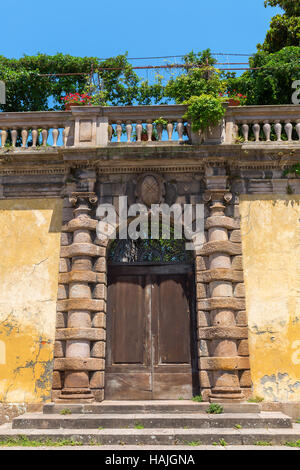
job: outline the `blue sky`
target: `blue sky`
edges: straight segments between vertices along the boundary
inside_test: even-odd
[[[58,52],[81,56],[109,57],[128,51],[128,57],[176,55],[182,54],[192,50],[197,51],[210,47],[213,52],[236,53],[255,53],[257,42],[263,42],[271,17],[281,10],[274,8],[264,8],[262,0],[154,0],[148,1],[138,0],[89,0],[85,2],[77,0],[52,0],[48,2],[33,0],[11,0],[1,4],[0,55],[18,58],[24,54],[32,55],[40,52],[51,54]],[[158,62],[145,60],[135,64],[142,65]]]

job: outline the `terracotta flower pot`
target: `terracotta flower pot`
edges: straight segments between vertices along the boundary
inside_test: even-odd
[[[65,110],[67,111],[71,110],[71,107],[74,106],[83,106],[86,104],[78,103],[69,103],[65,104]]]
[[[238,106],[240,105],[240,101],[235,99],[229,98],[228,102],[228,106]]]

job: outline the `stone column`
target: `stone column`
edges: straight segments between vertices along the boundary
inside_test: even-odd
[[[205,225],[207,232],[207,241],[197,255],[207,257],[206,269],[197,273],[197,292],[205,293],[198,296],[198,308],[201,316],[197,318],[199,327],[198,334],[200,349],[205,354],[200,354],[200,373],[206,382],[207,391],[206,398],[213,402],[241,401],[245,398],[239,382],[239,370],[249,369],[249,361],[247,357],[240,357],[238,351],[240,341],[248,337],[247,327],[237,326],[237,313],[245,309],[245,300],[234,296],[234,285],[243,281],[242,271],[233,270],[232,263],[233,258],[241,255],[241,241],[235,242],[229,240],[228,232],[239,228],[237,222],[232,218],[225,215],[226,204],[230,202],[232,195],[227,190],[227,176],[222,175],[209,175],[207,182],[208,189],[204,195],[204,200],[210,204],[210,212]]]
[[[64,371],[63,388],[58,396],[59,400],[80,402],[92,401],[96,398],[93,389],[102,389],[96,374],[103,373],[104,367],[104,352],[102,347],[105,331],[98,321],[95,328],[94,316],[104,311],[104,301],[100,294],[98,285],[99,279],[93,268],[94,259],[104,255],[104,248],[94,244],[95,233],[97,221],[91,218],[92,205],[98,201],[94,193],[88,192],[77,192],[72,194],[70,200],[75,207],[74,212],[74,217],[67,225],[67,231],[73,235],[72,243],[61,247],[61,257],[70,260],[70,271],[60,274],[60,284],[66,286],[67,298],[58,301],[57,308],[59,312],[67,312],[66,327],[57,328],[56,340],[64,344],[63,348],[65,357],[55,358],[54,370]]]

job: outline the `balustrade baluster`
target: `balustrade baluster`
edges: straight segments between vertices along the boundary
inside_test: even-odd
[[[179,142],[183,141],[183,129],[184,131],[183,119],[178,119],[177,121],[177,125],[176,129],[178,134],[178,140]]]
[[[167,126],[165,127],[167,127],[168,141],[172,141],[173,125],[173,123],[172,122],[168,122]]]
[[[126,129],[127,139],[127,143],[130,143],[131,142],[132,126],[132,121],[128,120],[127,122],[126,120]]]
[[[300,120],[297,120],[296,123],[295,128],[298,136],[299,142],[300,140]]]
[[[119,120],[115,123],[117,124],[116,126],[117,142],[120,142],[122,133],[122,121]]]
[[[37,143],[38,133],[38,131],[36,127],[33,127],[31,131],[32,143],[32,147],[36,147]]]
[[[153,127],[152,120],[147,120],[147,122],[146,126],[147,132],[148,142],[152,140]]]
[[[13,130],[12,128],[10,132],[11,134],[12,146],[15,147],[16,147],[17,137],[17,133],[18,135],[17,129],[13,128]]]
[[[292,141],[292,136],[293,126],[291,122],[289,121],[285,121],[286,123],[284,127],[286,135],[287,135],[288,141]]]
[[[274,129],[277,137],[277,141],[281,141],[281,138],[282,126],[279,120],[276,120],[274,124]]]
[[[263,129],[264,135],[265,133],[266,142],[270,142],[271,130],[271,126],[268,121],[264,121]]]
[[[53,147],[56,147],[57,146],[57,142],[59,135],[59,130],[57,126],[55,126],[54,128],[53,126],[52,133],[53,143]]]
[[[22,144],[22,148],[26,148],[28,135],[28,129],[24,127],[23,127],[21,132]]]
[[[158,140],[159,142],[162,141],[163,125],[164,124],[158,123],[156,125],[156,129],[158,137]]]
[[[245,142],[248,142],[249,130],[249,125],[247,123],[243,123],[242,126],[242,131],[243,137]]]
[[[187,134],[188,136],[190,142],[191,140],[191,123],[189,122],[187,122],[186,127]]]
[[[138,120],[136,126],[136,130],[137,142],[141,142],[142,130],[143,130],[142,121]]]
[[[260,126],[260,124],[258,123],[254,123],[252,127],[256,143],[257,142],[259,142]]]
[[[47,145],[48,133],[48,129],[44,128],[43,128],[41,132],[42,138],[42,146],[46,146]]]
[[[1,147],[5,147],[6,142],[8,134],[7,130],[6,128],[2,128],[1,135]]]
[[[111,123],[109,123],[108,126],[108,141],[111,142],[113,134],[113,128]]]

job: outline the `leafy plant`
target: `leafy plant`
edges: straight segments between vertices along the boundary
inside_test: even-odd
[[[72,414],[72,412],[69,408],[65,408],[61,410],[60,413],[62,415]]]
[[[260,446],[272,446],[272,443],[267,441],[258,441],[253,445]]]
[[[240,424],[236,424],[234,427],[237,429],[242,429],[242,426]]]
[[[220,97],[216,97],[212,95],[204,94],[200,96],[192,96],[189,100],[183,103],[188,105],[187,111],[183,117],[188,120],[191,120],[192,124],[192,129],[195,133],[200,130],[205,131],[208,127],[213,126],[219,123],[225,114],[224,99]]]
[[[285,445],[291,447],[300,447],[300,440],[296,440],[298,441],[293,441],[285,442]]]
[[[219,438],[219,442],[213,442],[213,445],[218,446],[216,445],[224,446],[224,447],[228,445],[228,443],[223,439],[225,438],[221,438],[220,440]]]
[[[197,402],[203,402],[203,397],[201,395],[197,395],[193,397],[192,400],[192,401]]]
[[[215,403],[211,403],[206,411],[206,413],[213,414],[219,414],[223,413],[223,407],[219,404]]]
[[[137,429],[144,429],[144,425],[140,424],[142,423],[137,422],[136,424],[135,422],[134,428]]]
[[[202,445],[201,441],[191,441],[186,443],[188,444],[186,445],[194,447]]]
[[[154,123],[157,127],[157,125],[162,125],[164,129],[165,129],[168,123],[168,120],[165,119],[161,117],[153,121],[153,125]]]
[[[288,176],[286,175],[291,174],[295,173],[296,175],[300,175],[300,164],[296,164],[292,166],[293,167],[288,168],[283,171],[283,176]]]
[[[251,403],[259,403],[265,400],[264,399],[264,398],[257,395],[253,397],[250,397],[247,401]]]

